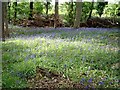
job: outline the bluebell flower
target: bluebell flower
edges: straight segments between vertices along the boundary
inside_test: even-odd
[[[100,80],[99,85],[103,85],[105,83],[101,81]]]
[[[32,59],[36,57],[35,53],[34,55],[33,53],[30,57],[31,59],[32,57]]]
[[[90,84],[92,82],[92,78],[91,77],[88,81]]]
[[[85,88],[85,89],[89,89],[89,88],[88,84]]]
[[[83,77],[80,81],[80,84],[83,84],[85,80]]]
[[[96,87],[92,86],[92,90],[95,90],[95,88]]]
[[[82,81],[85,81],[85,78],[82,78]]]

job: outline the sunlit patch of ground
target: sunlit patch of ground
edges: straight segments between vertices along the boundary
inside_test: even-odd
[[[65,84],[69,84],[74,83],[78,87],[82,87],[83,86],[87,88],[91,86],[94,87],[101,87],[118,88],[119,86],[119,79],[120,81],[119,72],[119,57],[118,53],[119,49],[118,44],[119,33],[118,29],[86,28],[77,29],[63,28],[56,29],[50,28],[51,29],[48,28],[44,30],[44,28],[29,28],[25,29],[27,28],[13,27],[14,31],[15,32],[11,33],[11,38],[6,40],[8,41],[2,43],[3,55],[2,59],[3,69],[3,87],[35,87],[35,85],[39,85],[37,83],[41,84],[44,83],[42,86],[47,87],[43,85],[49,85],[48,82],[54,83],[54,80],[58,80],[58,85],[62,80],[64,85]],[[48,78],[43,75],[40,80],[36,80],[37,75],[36,68],[38,66],[41,68],[47,68],[49,72],[50,71],[54,71],[58,72],[58,74],[62,75],[61,79],[59,78],[53,80]],[[72,81],[70,81],[64,78],[68,78]],[[26,83],[28,82],[31,86],[30,86]],[[53,84],[54,87],[58,86]],[[32,83],[31,80],[35,80]],[[29,80],[27,79],[30,78]]]

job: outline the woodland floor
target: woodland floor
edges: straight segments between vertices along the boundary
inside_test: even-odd
[[[13,77],[15,75],[16,77],[23,78],[24,76],[24,72],[26,72],[25,76],[27,83],[27,87],[30,88],[48,88],[46,89],[55,88],[84,88],[86,89],[91,88],[95,88],[100,85],[100,87],[108,87],[107,84],[111,82],[113,77],[118,83],[114,82],[111,83],[115,83],[109,86],[112,87],[119,87],[119,76],[116,80],[116,73],[120,70],[118,69],[120,64],[118,60],[117,52],[119,49],[118,45],[117,47],[117,42],[119,39],[120,28],[81,28],[77,29],[69,28],[48,28],[28,27],[24,28],[15,26],[10,26],[11,30],[11,38],[7,39],[6,43],[3,43],[3,52],[6,52],[3,56],[3,86],[5,87],[9,87],[10,81],[9,81],[5,79],[8,75],[8,77]],[[101,60],[97,62],[95,61],[94,64],[90,63],[91,62],[91,58],[95,60]],[[16,53],[19,55],[12,57],[8,57],[13,54]],[[14,75],[10,76],[12,74],[8,73],[12,70],[13,70]],[[22,73],[22,77],[21,75],[14,74],[17,72]],[[108,80],[106,81],[102,80],[102,78],[108,78]],[[27,60],[27,64],[25,63],[26,66],[23,65],[22,62],[26,62]],[[87,83],[83,81],[84,77],[88,82]],[[37,63],[33,64],[33,60],[36,60]],[[17,87],[16,84],[11,84],[14,86],[12,87]],[[81,47],[82,51],[80,52],[78,51]],[[19,47],[16,46],[22,45],[24,42],[24,45]],[[102,85],[102,82],[107,83],[104,85]],[[45,59],[48,63],[43,62]],[[31,52],[27,51],[25,50],[32,50]],[[103,76],[100,80],[99,76]],[[55,61],[50,61],[50,59],[52,59]],[[41,45],[42,47],[43,48],[39,49]],[[10,58],[14,59],[10,61]],[[24,50],[23,46],[26,48]],[[10,55],[7,53],[9,51]],[[60,60],[58,59],[62,60],[64,61],[58,61]],[[94,72],[98,72],[96,73],[94,75]],[[20,68],[21,69],[16,69],[16,68]],[[58,48],[57,50],[57,46],[59,46]],[[9,48],[7,47],[11,47],[11,49]],[[8,72],[7,68],[9,68]],[[31,73],[31,71],[35,71]],[[108,77],[105,76],[108,75]],[[37,54],[39,53],[40,55]],[[104,61],[105,63],[102,62]],[[100,65],[102,64],[103,66]],[[111,74],[109,73],[112,72]]]

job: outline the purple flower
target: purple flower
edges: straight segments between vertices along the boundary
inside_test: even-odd
[[[91,77],[88,81],[90,84],[92,82],[92,78]]]
[[[80,81],[80,85],[81,83],[82,85],[85,80],[83,77]]]
[[[30,57],[31,59],[32,57],[32,59],[36,57],[35,53],[34,55],[33,53]]]
[[[82,77],[82,81],[85,81],[84,77],[83,79]]]
[[[85,88],[85,89],[89,89],[89,88],[88,84]]]
[[[105,83],[101,81],[100,80],[99,85],[103,85]]]

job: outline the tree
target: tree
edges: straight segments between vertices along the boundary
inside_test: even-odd
[[[10,13],[11,9],[10,11],[11,5],[11,4],[12,3],[8,2],[8,12],[9,10],[8,15],[8,22],[10,23],[11,18],[10,17]]]
[[[91,4],[89,16],[88,15],[87,21],[91,18],[92,12],[94,5],[94,0],[92,0],[92,4]]]
[[[30,2],[30,11],[29,16],[29,20],[32,20],[33,18],[33,2]]]
[[[8,37],[9,37],[9,36],[8,23],[8,22],[7,9],[8,5],[7,7],[8,3],[6,2],[4,2],[4,13],[3,11],[4,15],[4,20],[5,32],[5,36]]]
[[[74,11],[73,13],[74,7],[73,9],[74,4],[73,6],[73,0],[70,0],[69,6],[68,9],[68,14],[69,20],[68,21],[70,25],[71,26],[72,26],[74,21],[73,22],[74,16]]]
[[[2,23],[3,19],[2,21],[3,16],[2,18],[3,14],[2,16],[2,2],[0,0],[0,19],[1,17],[0,22],[0,40],[3,40],[2,34],[3,28],[3,21]]]
[[[6,14],[5,16],[6,12],[5,14],[6,10],[5,11],[6,7],[6,4],[7,6],[6,2],[2,2],[1,4],[2,10],[2,41],[5,41],[5,20],[6,16],[5,18]]]
[[[48,11],[50,3],[50,0],[46,0],[46,1],[45,5],[47,18],[48,18]]]
[[[74,28],[79,28],[80,24],[80,19],[82,12],[82,0],[76,0],[76,14],[74,24]]]
[[[13,3],[14,7],[14,24],[16,24],[17,14],[17,1]]]
[[[58,0],[55,0],[55,17],[54,24],[54,28],[58,27],[57,26],[58,18],[59,11],[58,13],[58,3],[59,5]]]

